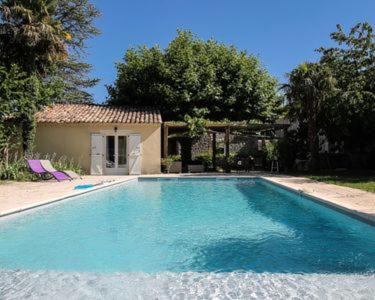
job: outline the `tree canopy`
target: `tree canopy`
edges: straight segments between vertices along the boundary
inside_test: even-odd
[[[1,109],[0,120],[0,151],[4,152],[9,146],[9,141],[14,140],[19,134],[19,129],[11,124],[11,120],[17,120],[22,133],[22,144],[25,151],[31,149],[35,127],[35,113],[41,106],[54,101],[90,101],[93,97],[84,89],[96,84],[97,80],[88,78],[87,74],[92,66],[82,61],[85,49],[85,39],[99,33],[92,22],[100,13],[86,0],[1,0],[0,5],[0,105]]]
[[[51,98],[58,92],[58,87],[51,84],[42,82],[35,74],[31,76],[24,72],[16,65],[12,65],[10,70],[0,66],[0,148],[1,152],[6,152],[12,147],[18,149],[20,145],[24,150],[28,150],[32,148],[35,125],[34,116],[36,111],[44,105],[48,104]],[[21,135],[21,139],[19,138],[19,134]],[[5,153],[0,153],[0,156]],[[20,133],[19,128],[22,129]],[[18,142],[22,144],[21,146]]]
[[[33,1],[23,0],[19,1],[13,0],[2,0],[0,12],[2,21],[1,26],[2,32],[0,41],[1,45],[1,61],[8,66],[16,64],[22,68],[22,70],[30,74],[32,73],[45,74],[49,66],[57,61],[62,60],[68,55],[66,46],[67,34],[63,29],[60,23],[55,19],[53,15],[56,9],[57,1]]]
[[[318,63],[303,63],[293,70],[288,75],[289,83],[282,86],[288,101],[288,115],[292,120],[297,121],[302,128],[307,127],[307,138],[309,151],[311,155],[310,168],[316,171],[319,167],[319,140],[318,136],[321,126],[320,122],[322,113],[322,108],[328,100],[335,96],[336,90],[336,82],[331,70],[328,66]]]
[[[290,72],[288,76],[289,81],[284,87],[285,95],[288,101],[288,111],[290,119],[298,121],[300,136],[308,141],[310,145],[309,150],[312,159],[316,155],[318,134],[326,136],[333,147],[342,152],[350,153],[355,152],[366,154],[369,158],[375,153],[375,37],[371,25],[367,23],[358,23],[347,34],[339,24],[336,31],[331,34],[332,40],[337,43],[337,47],[321,48],[317,49],[322,55],[319,62],[302,64]]]
[[[238,50],[233,46],[228,46],[219,43],[212,39],[206,41],[198,38],[189,31],[179,30],[176,38],[163,50],[156,46],[149,48],[144,46],[126,51],[124,61],[117,64],[117,78],[114,84],[107,87],[109,94],[108,103],[118,105],[155,106],[159,108],[165,120],[184,120],[185,115],[195,116],[197,111],[204,114],[206,119],[215,120],[242,120],[255,119],[268,120],[275,117],[279,106],[277,91],[277,81],[264,68],[257,57]]]
[[[349,151],[367,151],[375,146],[375,37],[372,27],[369,23],[358,23],[347,34],[339,24],[337,27],[337,31],[331,34],[331,38],[339,45],[336,47],[320,48],[318,52],[322,53],[321,63],[330,67],[337,82],[338,87],[340,91],[332,101],[326,101],[323,109],[324,115],[321,119],[325,121],[324,128],[325,133],[333,142],[343,142],[344,148]]]
[[[57,80],[63,87],[61,96],[53,100],[71,99],[75,96],[75,101],[87,101],[93,99],[84,89],[96,84],[97,80],[88,78],[87,75],[90,70],[91,66],[81,61],[85,48],[85,40],[99,33],[93,24],[93,20],[100,14],[87,0],[38,0],[34,1],[24,0],[2,0],[0,6],[0,50],[0,63],[9,69],[11,65],[16,64],[25,72],[30,75],[35,74],[44,79],[50,80]]]

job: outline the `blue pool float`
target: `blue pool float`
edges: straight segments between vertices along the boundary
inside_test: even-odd
[[[85,185],[78,185],[73,188],[76,190],[80,190],[85,189],[92,188],[95,186],[92,184],[87,184]]]

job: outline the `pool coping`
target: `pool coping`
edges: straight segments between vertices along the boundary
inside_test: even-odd
[[[343,214],[375,227],[375,216],[367,214],[354,209],[349,208],[338,204],[326,199],[312,195],[311,194],[300,189],[297,189],[283,184],[264,177],[257,177],[264,180],[269,183],[273,184],[296,194],[304,197],[314,202],[336,211]]]
[[[163,174],[141,175],[123,178],[97,186],[87,190],[74,191],[65,195],[49,199],[1,212],[0,213],[0,218],[36,208],[72,198],[122,184],[134,180],[152,178],[222,178],[258,178],[275,185],[290,191],[296,194],[301,195],[312,201],[349,216],[363,222],[375,227],[375,214],[363,211],[350,207],[336,203],[334,199],[325,198],[320,196],[318,197],[310,192],[299,189],[289,185],[287,183],[278,181],[280,177],[262,172],[252,174],[233,174],[211,173],[193,174],[195,173],[183,174]],[[287,178],[285,175],[280,178]],[[326,186],[331,186],[327,184],[323,184]],[[296,177],[287,177],[290,178],[298,178]]]
[[[104,183],[100,185],[92,187],[92,188],[84,190],[74,190],[70,193],[63,196],[57,197],[27,205],[19,207],[14,209],[10,209],[0,213],[0,219],[8,216],[23,212],[34,209],[40,207],[49,205],[65,200],[79,196],[97,191],[122,184],[126,182],[139,179],[136,177],[134,178],[126,178],[118,180],[111,182]]]
[[[142,175],[137,178],[192,178],[251,178],[258,178],[264,180],[269,183],[275,185],[291,192],[295,194],[303,196],[309,200],[329,208],[372,226],[375,227],[375,215],[360,211],[356,209],[347,207],[334,202],[332,199],[325,199],[320,196],[318,197],[309,192],[307,192],[301,189],[295,188],[285,183],[277,181],[278,177],[277,175],[269,174],[264,174],[262,171],[261,174],[256,174],[252,175],[248,174],[210,174],[204,173],[200,175],[198,174],[192,174],[192,173],[183,175],[179,174],[153,175]],[[331,186],[328,184],[322,183],[326,186]],[[351,189],[346,187],[345,187],[345,189]],[[311,182],[315,182],[312,179]]]

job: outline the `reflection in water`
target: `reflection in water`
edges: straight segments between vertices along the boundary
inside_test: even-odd
[[[90,194],[7,221],[0,222],[0,241],[7,241],[0,246],[0,267],[6,269],[55,270],[85,272],[144,272],[155,273],[168,271],[181,272],[226,272],[239,271],[289,273],[375,273],[375,229],[367,225],[283,190],[266,185],[256,180],[216,180],[199,178],[182,180],[156,180],[136,182]]]

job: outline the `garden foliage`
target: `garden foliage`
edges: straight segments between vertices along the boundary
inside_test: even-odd
[[[88,0],[38,0],[34,1],[24,0],[2,0],[0,4],[0,161],[7,163],[11,152],[21,150],[25,153],[32,150],[35,130],[35,113],[43,106],[56,101],[91,101],[92,97],[83,89],[95,85],[98,80],[88,78],[87,74],[90,70],[90,66],[81,60],[85,47],[85,40],[99,33],[92,22],[100,14]]]
[[[179,30],[177,36],[164,50],[156,46],[149,48],[144,46],[126,51],[124,61],[117,64],[117,79],[113,85],[108,86],[109,98],[107,103],[119,105],[151,106],[160,108],[164,120],[183,121],[186,115],[196,117],[196,111],[205,110],[205,118],[212,120],[221,120],[228,119],[232,121],[253,119],[270,120],[276,116],[279,106],[279,98],[277,94],[277,81],[264,68],[257,57],[238,50],[234,47],[221,44],[212,39],[206,41],[198,38],[189,31]]]
[[[322,55],[318,63],[304,63],[288,74],[289,83],[283,86],[288,103],[288,117],[299,125],[297,135],[303,140],[307,141],[311,168],[316,170],[319,166],[318,156],[319,148],[319,135],[328,139],[332,150],[348,154],[359,153],[366,162],[361,167],[368,168],[375,167],[375,56],[375,36],[370,23],[358,23],[347,34],[339,24],[336,31],[330,35],[337,46],[317,49]]]

